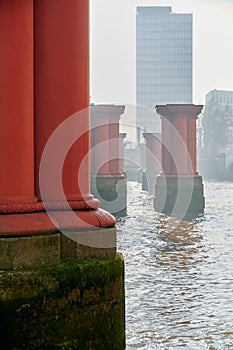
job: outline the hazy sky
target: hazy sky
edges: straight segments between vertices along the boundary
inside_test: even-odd
[[[128,0],[91,0],[91,101],[97,103],[124,103],[135,104],[136,98],[136,78],[135,74],[136,68],[136,39],[135,35],[136,29],[136,5],[172,6],[172,11],[180,13],[193,13],[193,97],[194,103],[204,103],[205,94],[210,90],[217,89],[233,90],[233,0]]]

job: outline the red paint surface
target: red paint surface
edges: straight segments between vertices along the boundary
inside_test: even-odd
[[[161,134],[159,133],[143,133],[143,135],[146,141],[146,167],[147,171],[151,171],[158,172],[161,170],[161,160],[162,156],[161,139]]]
[[[61,210],[59,220],[52,222],[44,211],[44,204],[37,201],[33,191],[40,197],[39,184],[39,171],[40,161],[45,145],[55,129],[71,115],[89,106],[89,0],[34,0],[12,0],[0,2],[0,109],[1,121],[0,136],[1,140],[0,159],[1,164],[0,181],[0,237],[6,237],[27,236],[55,232],[66,224],[61,219],[66,220],[70,213],[68,204],[59,200],[56,191],[56,184],[51,183],[51,192],[56,200],[47,203],[46,207],[57,213]],[[115,223],[115,219],[111,214],[97,209],[100,202],[92,197],[89,190],[90,169],[87,155],[89,148],[89,118],[88,112],[81,115],[76,126],[79,131],[85,131],[81,137],[72,147],[65,161],[63,172],[63,184],[68,202],[78,219],[75,224],[76,229],[91,227],[112,227]],[[80,164],[86,156],[83,169],[78,184],[77,175]],[[54,156],[59,156],[59,143]],[[63,136],[69,138],[69,134]]]
[[[119,130],[119,121],[120,117],[124,112],[124,106],[106,105],[96,105],[91,107],[92,128],[91,133],[91,174],[101,176],[121,176],[121,147],[121,142]]]
[[[196,162],[196,120],[198,115],[200,114],[203,107],[202,105],[156,105],[156,111],[161,115],[162,119],[162,167],[165,175],[197,175]]]
[[[33,0],[12,0],[10,1],[1,1],[0,6],[0,114],[1,118],[0,137],[1,144],[0,151],[0,203],[28,203],[35,202],[34,191],[34,141],[33,137],[34,133],[33,128]]]
[[[126,133],[121,133],[119,134],[120,140],[119,139],[120,143],[120,147],[119,150],[120,148],[119,155],[119,168],[120,172],[123,172],[124,171],[123,167],[124,153],[125,144],[124,146],[124,140],[126,136]]]
[[[36,194],[39,196],[39,169],[42,153],[49,138],[55,129],[71,115],[84,109],[89,107],[89,1],[85,0],[35,0],[35,7],[35,125]],[[79,131],[85,133],[74,143],[67,156],[63,168],[63,183],[64,191],[68,200],[74,200],[87,199],[90,197],[89,178],[89,160],[86,156],[89,148],[89,132],[84,132],[89,126],[88,112],[86,115],[81,114],[76,126]],[[85,157],[85,173],[81,174],[82,185],[78,183],[77,178],[80,164]],[[57,199],[56,184],[51,184],[50,195]],[[75,132],[75,130],[70,130],[70,133]],[[65,139],[70,135],[64,135]],[[59,154],[59,144],[57,151]]]
[[[74,229],[78,227],[80,229],[90,229],[96,227],[108,228],[114,225],[116,221],[114,217],[109,213],[101,209],[95,210],[68,212],[70,211],[53,212],[51,214],[57,223],[58,221],[58,227],[62,229]]]
[[[44,233],[48,234],[49,233],[57,232],[57,228],[58,224],[55,226],[48,217],[46,213],[33,213],[31,214],[25,214],[5,215],[1,215],[0,222],[0,237],[7,237],[11,236],[11,237],[39,235]]]
[[[7,215],[2,215],[0,221],[0,237],[20,237],[33,236],[43,234],[47,234],[56,232],[60,229],[73,229],[71,228],[80,229],[90,229],[94,227],[108,228],[113,227],[117,220],[109,213],[101,209],[95,210],[81,210],[73,212],[69,211],[57,211],[51,212],[52,222],[45,212],[38,213]]]

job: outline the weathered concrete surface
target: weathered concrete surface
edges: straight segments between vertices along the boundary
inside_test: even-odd
[[[142,181],[142,190],[148,191],[150,194],[154,194],[154,190],[156,181],[156,177],[158,174],[158,172],[152,171],[145,171],[143,172]]]
[[[165,176],[159,175],[156,179],[155,192],[154,205],[154,209],[159,212],[177,217],[178,218],[194,218],[203,213],[205,205],[205,199],[204,197],[202,180],[201,176],[191,177],[193,176]]]
[[[16,269],[24,267],[38,267],[42,265],[56,264],[56,263],[60,262],[60,233],[54,234],[26,237],[14,237],[0,238],[0,269]]]
[[[23,349],[29,350],[36,349],[50,350],[55,349],[69,349],[120,350],[125,348],[124,303],[124,265],[122,257],[118,255],[114,258],[108,259],[96,259],[77,261],[68,261],[45,267],[30,269],[23,269],[15,271],[0,271],[0,348],[5,350],[12,349],[16,350]]]
[[[104,229],[88,230],[90,231],[69,232],[61,235],[61,259],[78,259],[103,258],[114,258],[116,255],[116,228],[114,227],[112,228]]]
[[[116,216],[122,216],[126,215],[127,211],[127,180],[123,174],[121,177],[113,177],[91,176],[91,193],[97,198],[101,201],[101,207]]]

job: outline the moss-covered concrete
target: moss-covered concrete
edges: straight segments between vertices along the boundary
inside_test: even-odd
[[[51,350],[56,349],[70,350],[77,349],[92,349],[96,350],[125,349],[124,308],[124,265],[122,257],[118,255],[114,258],[108,259],[94,259],[78,261],[67,261],[54,265],[31,269],[24,269],[12,271],[0,271],[0,349],[8,350],[31,349]]]

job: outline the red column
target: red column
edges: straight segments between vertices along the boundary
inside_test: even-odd
[[[160,166],[161,162],[161,142],[160,137],[161,139],[161,134],[159,133],[143,133],[143,135],[146,140],[146,170],[149,171],[159,172],[161,170]]]
[[[120,162],[120,143],[119,122],[120,116],[113,113],[110,119],[109,130],[110,140],[109,152],[110,158],[109,166],[110,168],[110,172],[115,175],[121,175]]]
[[[49,138],[55,129],[69,117],[75,113],[89,107],[89,0],[48,0],[35,0],[35,115],[35,147],[36,179],[36,194],[40,197],[39,182],[39,169],[42,153]],[[63,185],[67,200],[73,200],[86,201],[94,197],[90,195],[89,180],[89,161],[87,154],[89,147],[89,132],[85,132],[89,127],[89,119],[88,112],[80,114],[75,127],[77,131],[83,130],[83,134],[74,144],[70,150],[65,160],[63,168]],[[50,200],[59,200],[59,196],[57,193],[57,183],[51,183],[50,192]],[[86,165],[82,168],[86,171],[81,175],[82,187],[78,181],[78,170],[83,159]],[[54,157],[59,156],[59,143],[57,146],[57,152]],[[71,134],[76,131],[70,130]],[[63,137],[69,137],[68,134]]]
[[[111,175],[110,171],[109,162],[109,137],[110,139],[109,130],[109,113],[105,113],[104,108],[107,106],[97,105],[93,105],[91,108],[91,174],[96,175],[109,176]]]
[[[198,115],[200,114],[203,107],[202,105],[156,105],[156,111],[162,116],[162,164],[164,175],[197,175],[196,164],[196,120]]]
[[[92,107],[91,115],[92,123],[92,131],[91,129],[92,136],[91,147],[92,145],[91,156],[91,172],[93,175],[104,176],[122,176],[121,172],[120,149],[120,144],[119,121],[120,117],[124,112],[125,106],[105,105],[96,105]]]
[[[119,168],[122,173],[125,170],[123,165],[124,163],[123,158],[124,160],[124,147],[125,149],[124,140],[126,137],[126,133],[121,133],[119,134],[120,140],[120,149],[119,154],[120,156],[119,161],[120,163]]]
[[[1,119],[0,138],[1,142],[0,155],[0,162],[1,166],[0,177],[0,204],[10,204],[31,203],[37,200],[34,195],[34,141],[33,137],[34,133],[33,128],[33,0],[12,0],[10,1],[1,1],[0,8],[0,113]]]

